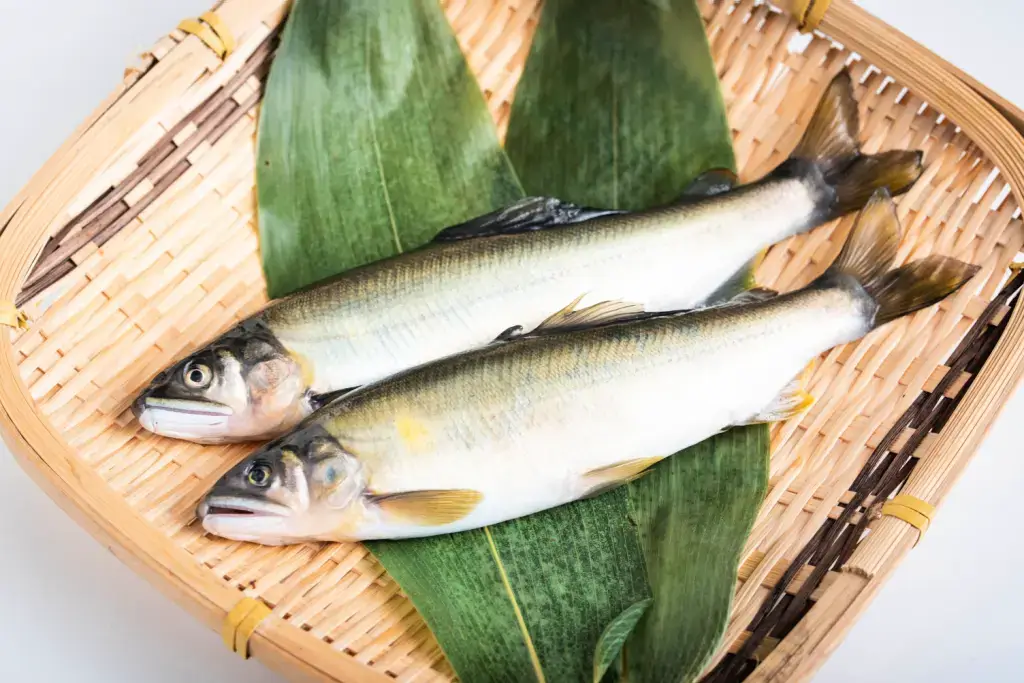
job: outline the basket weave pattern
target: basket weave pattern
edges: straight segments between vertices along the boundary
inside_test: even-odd
[[[259,308],[266,300],[255,227],[254,143],[258,102],[283,16],[280,0],[245,4],[231,0],[221,9],[255,15],[235,52],[222,62],[196,38],[176,32],[160,41],[139,71],[126,78],[127,93],[110,108],[122,129],[139,131],[113,146],[78,183],[74,198],[46,230],[50,236],[22,289],[21,303],[33,324],[13,341],[18,369],[37,407],[77,453],[80,466],[96,473],[142,518],[241,595],[259,597],[272,607],[274,615],[378,671],[405,681],[451,680],[452,672],[432,635],[398,587],[360,544],[333,544],[269,548],[208,537],[192,521],[194,506],[207,487],[252,446],[208,447],[156,437],[141,430],[126,408],[132,396],[162,367]],[[898,204],[905,235],[898,257],[900,262],[938,252],[984,266],[971,285],[946,301],[825,354],[814,371],[809,391],[819,400],[807,414],[774,427],[770,490],[744,554],[732,617],[723,649],[738,650],[749,636],[747,628],[786,570],[830,518],[862,531],[865,512],[846,510],[857,475],[879,445],[894,452],[913,439],[920,425],[898,422],[924,391],[956,397],[973,375],[965,364],[950,375],[946,361],[979,316],[992,326],[1006,320],[1008,297],[996,300],[1024,240],[1017,202],[997,169],[951,122],[899,84],[822,36],[801,39],[792,20],[750,0],[735,3],[700,0],[724,93],[742,179],[756,179],[781,162],[795,145],[826,83],[848,63],[858,89],[864,150],[923,149],[926,174]],[[540,9],[536,0],[451,0],[443,3],[502,135]],[[832,261],[853,221],[847,218],[772,247],[757,276],[763,285],[788,290],[809,282]],[[816,576],[809,599],[816,602],[842,579],[838,571]],[[801,565],[784,589],[798,595],[814,568]],[[934,433],[916,443],[915,458],[926,459]],[[847,573],[873,574],[875,564],[847,563]],[[758,655],[764,657],[779,640],[760,638]],[[858,510],[869,509],[875,500],[858,498]]]

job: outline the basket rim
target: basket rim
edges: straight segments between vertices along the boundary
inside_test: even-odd
[[[144,520],[90,468],[84,465],[47,418],[39,412],[20,376],[10,335],[0,335],[0,433],[24,471],[73,519],[124,563],[216,632],[240,596]],[[1024,140],[1014,126],[956,69],[913,40],[847,0],[833,0],[818,29],[859,54],[952,119],[1002,173],[1019,203],[1024,204]],[[54,216],[39,208],[59,174],[81,163],[73,152],[97,133],[97,124],[110,117],[126,94],[152,79],[152,73],[124,81],[94,111],[0,213],[0,300],[14,300],[49,232]],[[1015,306],[1006,329],[983,368],[935,442],[932,454],[947,453],[966,463],[1024,374],[1024,307]],[[276,670],[302,679],[375,683],[393,679],[348,657],[320,639],[304,637],[300,630],[282,620],[269,619],[253,634],[250,644],[253,655]],[[895,565],[875,576],[814,649],[823,653],[831,652]],[[248,5],[241,0],[228,0],[217,9],[241,29],[254,27],[265,15],[281,12],[282,0],[266,0]],[[808,680],[818,667],[806,651],[803,663],[788,673],[798,680]],[[194,57],[215,69],[219,61],[195,39]]]

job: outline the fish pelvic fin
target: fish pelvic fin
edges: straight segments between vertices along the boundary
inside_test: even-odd
[[[862,208],[878,188],[886,188],[895,196],[909,189],[921,175],[923,155],[920,151],[896,150],[873,155],[861,155],[858,139],[859,117],[850,74],[844,70],[832,80],[819,102],[808,127],[790,158],[810,161],[820,172],[833,197],[824,219],[829,220]]]
[[[366,498],[369,503],[376,506],[388,517],[396,521],[425,526],[439,526],[455,522],[469,515],[483,499],[483,493],[469,489],[452,489],[450,490],[415,490],[402,492],[381,494],[371,494]]]
[[[815,398],[806,389],[815,365],[813,360],[801,373],[785,386],[778,396],[767,406],[747,422],[741,423],[745,425],[777,422],[792,418],[808,410],[815,403]]]
[[[645,474],[648,469],[664,458],[663,456],[635,459],[593,469],[584,473],[582,479],[589,488],[583,498],[593,497],[636,479]]]
[[[965,285],[978,272],[979,267],[950,257],[934,255],[891,269],[900,237],[900,226],[891,197],[885,189],[878,189],[859,216],[837,259],[819,280],[826,285],[848,278],[855,280],[871,298],[877,306],[872,327],[878,327],[888,322],[939,302]]]

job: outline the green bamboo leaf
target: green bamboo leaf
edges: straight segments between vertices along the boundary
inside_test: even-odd
[[[625,489],[486,529],[427,539],[367,544],[420,610],[461,679],[474,683],[492,681],[590,682],[594,655],[605,626],[632,605],[650,599],[635,531],[626,514]]]
[[[297,0],[271,73],[261,115],[258,174],[262,258],[272,295],[280,295],[356,265],[423,243],[442,227],[491,210],[522,196],[515,176],[500,147],[483,99],[435,0]],[[604,627],[630,606],[650,597],[638,535],[629,518],[625,488],[611,494],[484,530],[412,541],[371,543],[370,548],[424,616],[461,679],[468,681],[590,681],[594,653]]]
[[[692,0],[549,0],[545,6],[514,101],[505,148],[529,194],[547,194],[586,205],[623,209],[640,209],[676,198],[696,175],[709,168],[733,168],[735,163],[725,111],[701,19]]]
[[[693,0],[547,0],[513,107],[506,149],[530,194],[548,194],[587,205],[637,209],[672,200],[704,168],[735,167],[730,134],[702,22]],[[629,680],[634,683],[687,681],[698,675],[723,635],[731,605],[739,557],[766,491],[769,443],[766,425],[729,431],[661,462],[649,475],[628,486],[629,501],[642,538],[654,600],[624,648]]]
[[[637,623],[651,604],[652,599],[645,599],[628,607],[608,624],[598,641],[594,654],[593,683],[599,683],[611,664],[618,658],[623,646],[635,627]]]
[[[496,140],[493,122],[447,22],[436,2],[407,0],[379,3],[372,0],[298,0],[292,10],[269,78],[260,118],[257,177],[261,250],[270,295],[275,298],[346,269],[424,244],[444,227],[521,198],[519,184]]]
[[[629,679],[632,683],[680,681],[692,681],[699,675],[718,646],[726,628],[734,594],[740,556],[767,490],[769,438],[765,424],[734,429],[701,443],[659,464],[653,473],[629,485],[629,494],[643,544],[655,601],[627,644]]]

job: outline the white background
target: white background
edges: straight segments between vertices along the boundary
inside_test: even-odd
[[[218,638],[136,576],[74,524],[35,487],[0,444],[0,681],[211,682],[261,683],[279,680],[261,665],[228,653]],[[1018,525],[1019,491],[1024,490],[1024,467],[1017,427],[1024,416],[1024,399],[1020,394],[1008,404],[974,462],[947,501],[926,539],[914,550],[818,676],[817,683],[985,681],[1020,681],[1019,615],[1024,612],[1024,596],[1017,570],[1024,560]],[[5,204],[118,81],[126,64],[182,19],[207,9],[212,0],[0,0],[5,27],[0,45],[0,205]],[[1020,105],[1024,103],[1024,81],[1018,72],[1024,4],[1013,0],[862,0],[861,4]]]

